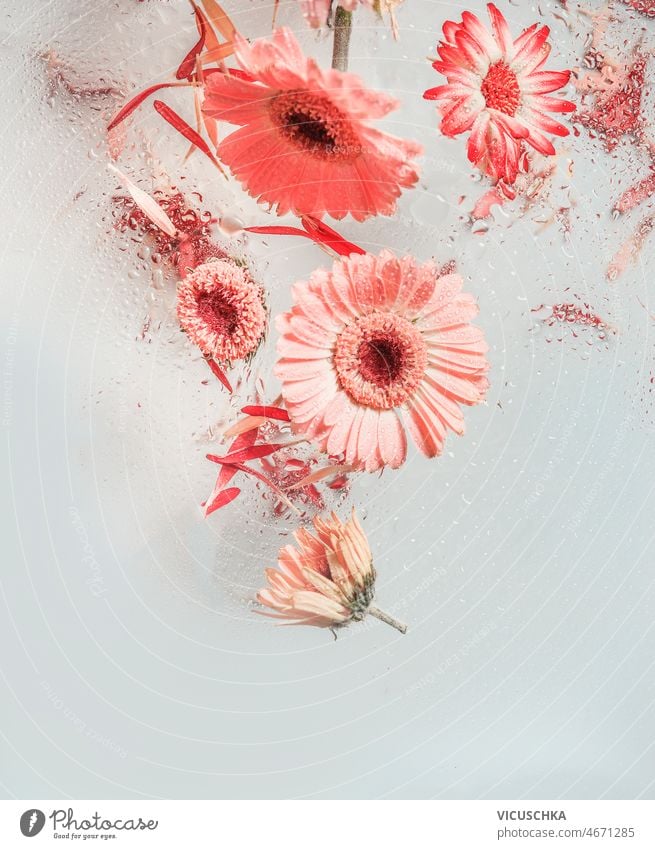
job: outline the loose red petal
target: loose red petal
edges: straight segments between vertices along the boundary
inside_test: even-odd
[[[183,119],[172,109],[162,101],[156,100],[153,105],[158,113],[185,138],[203,152],[222,173],[225,173],[204,139]]]
[[[287,410],[273,406],[262,406],[250,405],[242,408],[241,412],[247,415],[258,416],[288,422],[290,419]]]
[[[301,218],[304,228],[314,240],[329,247],[338,254],[344,256],[348,256],[353,253],[364,254],[367,252],[360,247],[344,239],[341,235],[318,219],[312,216],[306,215]]]
[[[234,53],[234,44],[231,42],[225,42],[217,47],[202,54],[200,58],[203,64],[210,64],[214,62],[220,62],[230,56]]]
[[[282,490],[278,487],[268,478],[262,473],[240,462],[231,462],[223,458],[216,457],[212,455],[207,455],[212,461],[227,465],[237,470],[242,471],[255,477],[267,486],[291,509],[295,512],[300,515],[300,511],[295,506],[286,496]]]
[[[207,34],[207,23],[205,18],[192,0],[192,4],[194,11],[196,22],[200,38],[197,42],[187,54],[178,68],[176,74],[176,79],[189,79],[193,74],[196,67],[196,59],[203,49],[205,45]]]
[[[256,459],[268,456],[283,448],[287,447],[285,443],[277,444],[267,444],[251,446],[230,453],[222,457],[216,455],[208,454],[206,458],[213,462],[233,464],[245,462],[252,459]]]
[[[229,450],[235,453],[254,444],[258,437],[258,430],[253,430],[239,435],[232,443]],[[222,465],[214,490],[210,499],[214,498],[219,491],[228,485],[238,470],[233,467]]]
[[[302,222],[305,229],[281,225],[256,226],[244,228],[247,232],[276,235],[296,235],[310,239],[320,246],[327,247],[339,255],[348,256],[354,253],[365,254],[366,251],[353,243],[347,241],[336,232],[321,222],[309,216],[303,216]]]
[[[227,41],[232,41],[237,33],[237,29],[223,8],[214,0],[201,0],[203,6],[207,14],[211,26],[221,34]]]
[[[244,228],[248,232],[261,234],[284,235],[298,235],[308,238],[312,238],[309,234],[298,228],[289,226],[275,225],[270,225],[268,226],[255,226]]]
[[[231,487],[220,491],[217,495],[208,501],[205,506],[205,516],[207,517],[217,510],[233,501],[242,491],[236,487]]]
[[[233,390],[227,377],[216,361],[208,357],[204,357],[210,369],[231,395]]]
[[[123,106],[110,122],[107,128],[109,132],[118,125],[133,112],[135,111],[142,102],[155,92],[162,89],[189,85],[187,83],[178,82],[176,83],[161,83],[153,85],[145,89],[133,97],[128,103]]]

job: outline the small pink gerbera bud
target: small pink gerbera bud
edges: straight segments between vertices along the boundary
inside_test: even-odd
[[[315,536],[302,527],[295,534],[297,546],[288,545],[281,549],[278,559],[278,569],[266,569],[268,586],[257,594],[258,601],[274,611],[265,615],[285,621],[289,624],[304,624],[332,628],[361,620],[367,615],[371,615],[405,633],[407,627],[372,605],[376,575],[368,540],[353,510],[351,518],[344,523],[333,513],[328,519],[314,518]]]
[[[177,315],[182,328],[206,356],[222,363],[229,363],[248,357],[257,349],[265,330],[266,316],[262,289],[252,278],[247,270],[230,259],[221,259],[200,264],[178,284],[177,301]]]

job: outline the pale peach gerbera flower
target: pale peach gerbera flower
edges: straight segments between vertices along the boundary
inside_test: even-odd
[[[308,282],[297,283],[293,290],[295,304],[289,313],[278,317],[279,340],[276,373],[282,383],[283,398],[295,431],[305,434],[331,455],[344,455],[347,463],[372,472],[386,465],[396,468],[404,462],[407,450],[404,421],[420,451],[431,458],[441,453],[448,429],[463,434],[464,422],[460,404],[475,405],[483,399],[488,386],[486,346],[481,329],[468,323],[478,311],[473,296],[460,292],[463,281],[457,273],[441,274],[432,262],[421,264],[411,256],[399,259],[386,249],[378,256],[356,255],[336,261],[331,271],[317,270]]]
[[[432,66],[447,77],[447,84],[426,91],[423,97],[437,101],[442,118],[441,131],[451,137],[470,130],[468,145],[468,159],[492,178],[512,184],[517,176],[525,143],[544,155],[555,155],[555,149],[547,134],[566,137],[568,129],[550,117],[547,112],[570,112],[576,110],[573,103],[547,96],[567,84],[571,71],[544,71],[543,66],[550,53],[549,27],[534,24],[513,41],[506,19],[493,3],[487,5],[492,27],[491,33],[472,12],[463,11],[461,24],[446,20],[443,26],[444,37],[437,48],[440,58]]]
[[[177,313],[180,324],[189,337],[200,349],[206,357],[228,364],[247,357],[255,351],[261,340],[265,329],[266,315],[262,289],[252,278],[247,270],[230,258],[211,261],[198,266],[179,283],[177,294]]]
[[[421,153],[420,145],[382,132],[368,125],[367,120],[384,117],[399,104],[387,95],[366,89],[358,76],[331,69],[322,70],[312,58],[305,57],[293,34],[286,28],[277,30],[270,39],[259,39],[250,44],[238,36],[235,41],[235,56],[246,74],[215,73],[207,78],[203,110],[208,117],[242,126],[219,143],[218,155],[251,195],[276,207],[280,215],[289,212],[319,216],[326,214],[339,219],[350,213],[359,221],[376,214],[392,214],[402,188],[414,185],[419,176],[411,159]]]
[[[351,518],[343,524],[334,513],[327,519],[316,517],[314,521],[316,537],[303,528],[295,532],[298,548],[288,545],[281,549],[278,559],[278,569],[266,569],[268,587],[258,593],[257,600],[275,612],[264,614],[284,621],[288,624],[305,624],[323,627],[335,627],[363,619],[368,613],[405,633],[406,627],[372,605],[376,575],[367,538],[353,510]]]

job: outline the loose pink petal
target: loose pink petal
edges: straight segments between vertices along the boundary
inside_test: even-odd
[[[144,191],[136,185],[114,165],[109,165],[110,170],[118,176],[121,182],[129,192],[135,203],[148,219],[165,233],[174,238],[177,234],[177,229],[169,217],[159,204]]]

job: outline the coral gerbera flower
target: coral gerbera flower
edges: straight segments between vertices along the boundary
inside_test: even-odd
[[[464,424],[460,404],[474,405],[482,400],[488,386],[486,346],[481,329],[468,323],[478,310],[472,296],[460,292],[463,281],[457,273],[441,274],[432,262],[421,264],[411,256],[399,259],[386,249],[378,256],[356,255],[336,261],[331,271],[315,270],[309,282],[297,283],[293,291],[295,304],[289,313],[279,316],[277,325],[282,334],[278,344],[279,359],[275,371],[282,383],[282,393],[294,430],[305,434],[331,455],[345,455],[346,463],[372,472],[386,465],[397,468],[406,458],[406,438],[403,420],[419,449],[430,458],[440,454],[448,430],[463,434]]]
[[[256,350],[265,331],[266,315],[262,290],[245,269],[229,258],[210,261],[198,266],[179,283],[177,293],[177,315],[182,328],[207,357],[223,363],[230,363],[248,356]]]
[[[268,586],[257,594],[258,601],[276,612],[263,614],[285,621],[289,624],[304,624],[332,628],[361,620],[368,614],[380,619],[405,634],[406,627],[372,605],[376,575],[368,540],[353,510],[351,518],[343,524],[334,513],[325,520],[320,517],[314,518],[315,536],[303,528],[295,532],[298,548],[288,545],[281,549],[278,559],[278,569],[266,569]]]
[[[376,214],[392,214],[402,188],[414,185],[419,177],[411,159],[422,152],[420,145],[384,133],[368,125],[367,120],[384,116],[399,104],[388,95],[367,90],[357,76],[332,69],[322,70],[313,59],[304,56],[293,34],[286,28],[277,30],[270,39],[259,39],[250,44],[238,36],[235,41],[235,56],[248,76],[214,73],[207,78],[203,110],[209,117],[242,126],[219,143],[218,155],[252,196],[275,206],[280,215],[288,212],[342,218],[349,213],[359,221]]]
[[[524,143],[545,155],[555,155],[555,148],[546,133],[566,137],[568,129],[550,117],[546,112],[570,112],[576,110],[573,103],[547,96],[567,84],[571,71],[544,71],[543,66],[550,53],[549,27],[534,24],[513,41],[506,20],[493,3],[487,5],[493,32],[488,31],[474,14],[464,11],[460,24],[448,20],[443,26],[443,38],[438,47],[440,59],[432,64],[435,69],[446,76],[448,83],[424,92],[424,98],[439,101],[442,133],[451,137],[470,130],[468,145],[468,159],[492,178],[511,184],[516,179]]]

